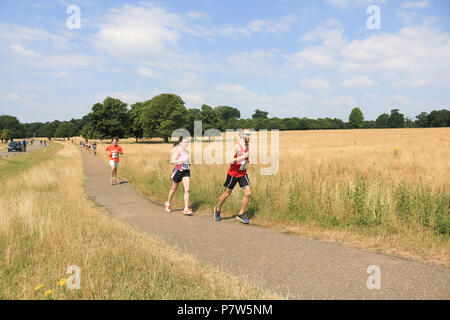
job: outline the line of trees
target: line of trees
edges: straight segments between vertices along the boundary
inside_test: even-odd
[[[202,120],[203,135],[206,130],[213,128],[221,130],[243,128],[293,130],[345,129],[362,128],[449,127],[450,123],[450,110],[434,110],[429,113],[423,112],[418,115],[415,120],[406,117],[397,109],[392,109],[390,114],[383,113],[374,121],[366,121],[360,108],[353,108],[349,116],[348,122],[335,118],[324,118],[312,119],[295,117],[287,118],[269,117],[269,113],[257,108],[250,119],[242,119],[240,112],[237,108],[228,106],[220,106],[214,107],[204,104],[200,109],[194,108],[187,108],[182,98],[174,94],[164,93],[143,102],[138,102],[130,106],[118,99],[108,97],[101,103],[94,104],[89,114],[80,119],[72,119],[68,121],[38,122],[21,124],[17,118],[7,115],[0,115],[0,137],[2,141],[14,138],[31,137],[35,136],[51,138],[56,137],[60,138],[76,136],[82,136],[89,139],[95,138],[100,139],[110,138],[116,136],[120,138],[133,137],[137,140],[144,137],[149,138],[159,137],[167,141],[173,131],[179,128],[185,128],[194,136],[194,121]]]

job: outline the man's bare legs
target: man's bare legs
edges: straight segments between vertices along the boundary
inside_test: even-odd
[[[250,186],[248,186],[243,189],[244,193],[244,197],[242,201],[242,205],[239,214],[240,215],[244,213],[248,205],[251,195],[251,191]]]
[[[221,207],[223,204],[228,198],[231,194],[232,190],[226,189],[224,193],[223,193],[219,199],[219,201],[217,207],[216,206],[217,211],[221,211]]]
[[[244,194],[240,211],[239,210],[239,215],[243,214],[245,211],[248,205],[251,195],[251,191],[250,186],[246,186],[248,187],[243,188]],[[226,189],[219,199],[216,209],[220,212],[223,204],[229,197],[231,194],[232,190]]]

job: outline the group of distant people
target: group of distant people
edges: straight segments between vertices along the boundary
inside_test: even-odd
[[[97,144],[96,142],[90,143],[89,142],[87,138],[85,141],[80,141],[80,147],[85,149],[89,152],[90,152],[92,148],[94,155],[96,155],[97,148]]]
[[[247,166],[249,162],[249,145],[251,134],[249,129],[244,129],[239,132],[239,140],[235,145],[233,151],[233,155],[229,162],[230,165],[227,174],[225,182],[222,187],[226,188],[219,198],[213,214],[215,221],[221,221],[221,209],[226,200],[229,198],[235,186],[239,183],[240,188],[243,189],[244,195],[240,210],[236,217],[242,223],[248,224],[249,220],[244,214],[249,202],[251,194],[250,182],[247,173]],[[180,183],[183,183],[184,191],[184,207],[183,214],[190,216],[193,212],[189,205],[191,165],[187,138],[179,137],[179,139],[174,145],[172,150],[170,164],[175,165],[170,178],[172,181],[172,186],[169,192],[168,199],[165,203],[165,211],[169,213],[172,212],[171,203],[174,195],[178,188]],[[113,138],[110,145],[106,148],[106,152],[108,152],[111,169],[111,185],[117,184],[117,175],[119,163],[119,157],[124,154],[122,149],[118,144],[119,139]]]

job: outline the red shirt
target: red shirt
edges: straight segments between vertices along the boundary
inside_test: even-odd
[[[231,176],[238,178],[242,177],[246,174],[247,170],[246,171],[246,166],[249,161],[249,159],[247,156],[244,163],[234,163],[230,164],[230,169],[229,167],[228,174]],[[235,154],[234,158],[238,157],[248,152],[248,148],[247,147],[243,148],[239,142],[240,151]]]
[[[106,148],[106,151],[109,151],[109,159],[115,161],[115,162],[119,162],[119,152],[123,152],[122,148],[118,145],[117,146],[111,145]]]

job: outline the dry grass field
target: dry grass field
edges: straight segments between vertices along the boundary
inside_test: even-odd
[[[163,243],[133,230],[108,216],[104,209],[88,199],[83,188],[83,165],[79,149],[70,144],[54,143],[50,147],[10,158],[0,159],[0,175],[2,182],[0,186],[0,299],[265,299],[275,297],[252,286],[244,280],[239,280],[210,267],[203,265],[186,255],[181,255]],[[65,285],[68,275],[65,270],[71,265],[78,265],[81,271],[81,290],[69,290]]]
[[[252,198],[247,214],[254,223],[314,238],[320,238],[375,249],[408,257],[450,265],[450,216],[449,212],[450,200],[449,188],[450,184],[450,128],[445,128],[420,129],[342,130],[280,132],[279,155],[279,170],[275,175],[264,176],[260,174],[261,164],[250,165],[248,171],[252,187]],[[133,143],[134,139],[120,141],[125,153],[119,166],[119,175],[130,180],[144,195],[160,202],[165,201],[171,184],[170,177],[172,168],[169,164],[171,145],[156,143]],[[200,214],[212,215],[212,211],[222,190],[228,166],[224,164],[198,164],[192,166],[191,181],[191,206]],[[223,215],[236,214],[240,206],[242,194],[237,187],[223,209]],[[182,208],[182,190],[176,194],[174,205]],[[98,146],[99,156],[107,159],[103,144]],[[203,143],[203,149],[208,148],[209,143]]]

